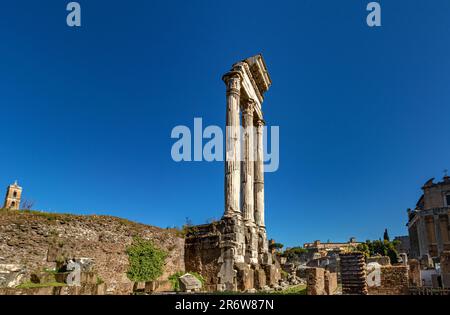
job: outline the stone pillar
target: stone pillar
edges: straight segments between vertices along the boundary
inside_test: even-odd
[[[366,279],[366,267],[365,258],[363,254],[359,252],[354,252],[352,253],[343,253],[339,255],[340,259],[341,278],[342,288],[342,295],[368,295],[368,289]]]
[[[226,149],[225,172],[225,209],[224,216],[230,217],[240,213],[240,100],[241,76],[235,72],[231,72],[222,77],[227,87],[227,101],[226,124]]]
[[[440,254],[444,249],[443,241],[441,233],[440,216],[436,214],[434,216],[435,234],[436,241],[437,245],[437,255],[441,255]]]
[[[418,233],[419,247],[419,253],[418,257],[421,257],[427,254],[428,254],[428,245],[429,243],[426,231],[425,220],[423,216],[420,216],[418,219],[417,229]]]
[[[246,225],[254,225],[254,160],[255,162],[254,153],[253,114],[255,105],[253,100],[250,99],[242,105],[242,119],[244,132],[243,133],[242,145],[243,151],[242,172],[242,207],[241,207]]]
[[[256,155],[254,165],[255,178],[254,185],[255,209],[255,221],[257,226],[261,227],[265,227],[264,216],[264,161],[263,138],[263,133],[265,122],[261,119],[257,119],[255,123],[256,129]]]

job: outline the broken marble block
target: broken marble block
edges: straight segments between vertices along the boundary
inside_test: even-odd
[[[26,275],[26,267],[21,265],[13,264],[0,264],[0,287],[5,287],[12,288],[17,286],[21,284]]]
[[[94,268],[94,259],[92,258],[76,258],[75,257],[74,262],[79,264],[82,272],[92,272]]]
[[[180,283],[180,287],[181,291],[186,292],[200,291],[202,287],[202,282],[194,276],[188,273],[186,273],[186,274],[180,277],[179,276]]]

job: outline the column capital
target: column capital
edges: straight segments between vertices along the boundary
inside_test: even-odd
[[[253,116],[253,113],[255,109],[255,105],[256,103],[253,99],[249,99],[246,101],[241,103],[242,114],[247,115]]]
[[[225,83],[227,87],[227,92],[236,92],[240,94],[241,85],[242,77],[240,73],[235,71],[233,71],[226,73],[222,78],[222,79]]]
[[[262,127],[266,125],[266,123],[264,119],[258,118],[255,121],[255,126],[258,127]]]

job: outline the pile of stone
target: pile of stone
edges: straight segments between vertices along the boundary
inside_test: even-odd
[[[284,263],[283,265],[282,263],[282,268],[285,273],[280,282],[280,286],[281,284],[282,283],[286,283],[288,285],[293,285],[306,284],[306,282],[305,278],[300,278],[297,274],[298,266],[292,263]]]
[[[366,267],[365,258],[363,254],[359,252],[354,252],[352,253],[346,253],[340,254],[340,265],[341,273],[342,289],[342,293],[348,295],[368,295],[368,290],[366,282]]]

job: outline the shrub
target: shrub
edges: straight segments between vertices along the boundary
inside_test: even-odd
[[[128,253],[129,267],[127,272],[127,276],[131,281],[138,282],[146,282],[155,280],[163,274],[163,269],[167,253],[154,245],[152,241],[139,238],[134,238],[133,242],[126,250],[127,255]]]

